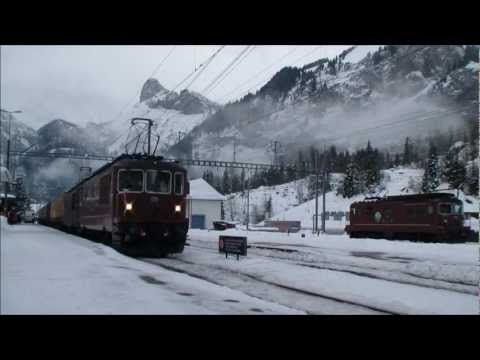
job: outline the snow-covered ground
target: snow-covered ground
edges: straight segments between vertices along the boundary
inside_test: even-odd
[[[303,312],[273,303],[254,298],[234,290],[130,258],[124,256],[108,247],[52,229],[37,225],[21,225],[9,226],[1,216],[1,314],[8,314],[256,314],[260,313],[289,314],[302,314]]]
[[[351,239],[343,235],[325,235],[317,236],[307,233],[291,234],[248,232],[233,229],[224,231],[190,230],[190,248],[183,254],[173,257],[190,264],[200,264],[217,270],[221,269],[257,278],[269,283],[316,294],[386,312],[405,314],[479,314],[478,294],[479,272],[478,261],[479,253],[478,244],[429,244],[371,239]],[[228,235],[247,236],[249,246],[247,258],[238,262],[226,262],[216,254],[218,235]],[[329,307],[328,313],[350,313],[339,304]],[[313,306],[311,302],[301,309],[311,312]],[[176,260],[162,260],[172,263]],[[197,273],[201,273],[201,269],[196,269]],[[321,309],[317,309],[318,313],[323,313]]]
[[[223,231],[190,230],[188,243],[183,253],[160,259],[147,258],[137,259],[129,258],[103,245],[39,225],[8,225],[1,217],[1,314],[475,314],[479,313],[478,290],[479,277],[478,256],[478,244],[430,244],[368,239],[351,239],[344,235],[313,235],[308,232],[293,234],[250,232],[234,229]],[[226,258],[218,252],[218,235],[247,236],[249,246],[247,255],[238,261],[233,257]]]

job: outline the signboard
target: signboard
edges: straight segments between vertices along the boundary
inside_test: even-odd
[[[226,257],[228,257],[228,254],[237,254],[237,261],[240,255],[245,256],[247,255],[247,237],[232,236],[228,236],[221,235],[219,238],[219,253],[225,253]]]

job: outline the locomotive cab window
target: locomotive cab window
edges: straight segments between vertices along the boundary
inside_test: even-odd
[[[149,192],[159,193],[166,194],[171,194],[171,173],[167,171],[148,170],[146,173],[146,191]]]
[[[438,207],[438,209],[439,213],[443,215],[454,214],[461,214],[462,210],[462,205],[459,203],[440,203]]]
[[[183,193],[184,176],[183,173],[175,173],[174,178],[174,191],[176,195],[182,195]]]
[[[118,192],[143,192],[143,170],[120,170],[118,177]]]

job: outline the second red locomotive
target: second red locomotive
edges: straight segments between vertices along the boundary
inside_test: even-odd
[[[350,209],[350,224],[346,226],[346,232],[353,238],[369,237],[374,238],[399,239],[446,242],[459,242],[472,240],[474,234],[470,229],[464,226],[464,218],[461,201],[452,194],[447,193],[416,194],[414,195],[392,196],[381,198],[368,198],[364,201],[352,203]]]
[[[189,184],[186,169],[175,162],[165,161],[162,157],[142,155],[122,155],[99,169],[53,201],[39,211],[39,223],[57,227],[73,233],[92,236],[122,251],[133,254],[149,254],[161,255],[182,252],[185,244],[189,221],[186,217],[186,197],[189,192]]]

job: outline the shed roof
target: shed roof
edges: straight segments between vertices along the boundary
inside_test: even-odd
[[[226,199],[226,197],[217,191],[203,179],[199,178],[200,179],[190,180],[190,193],[188,196],[189,199],[198,200],[213,200],[222,201]]]

